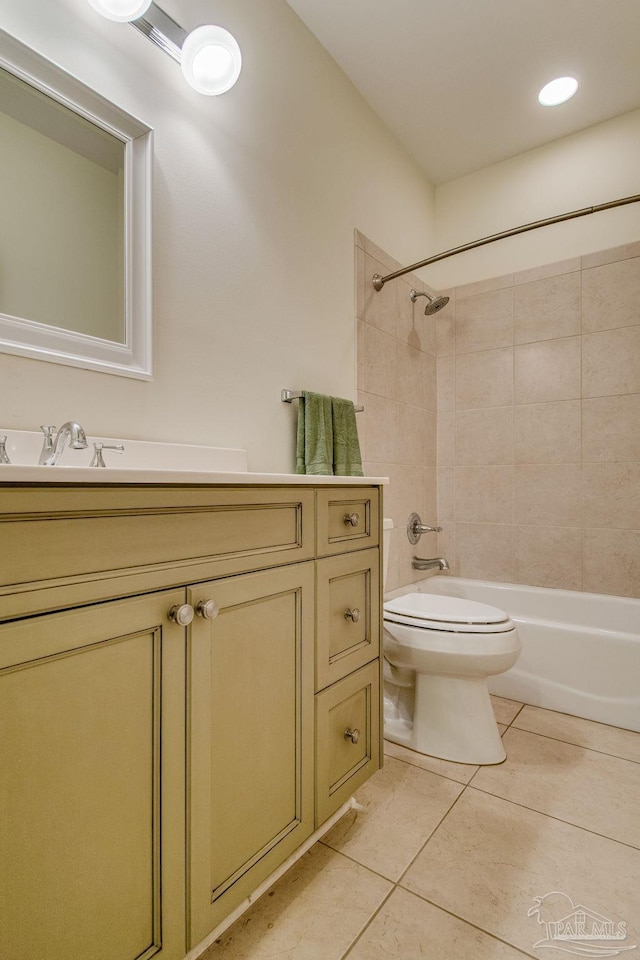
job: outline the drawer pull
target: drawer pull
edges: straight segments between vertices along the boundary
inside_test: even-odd
[[[353,729],[347,728],[344,733],[344,739],[349,740],[354,744],[358,743],[360,736],[360,732],[358,728]]]
[[[200,600],[195,607],[195,613],[199,616],[206,620],[213,620],[219,615],[219,607],[216,601],[212,599],[207,600]]]
[[[352,620],[353,623],[357,623],[360,618],[360,611],[358,608],[348,609],[344,613],[345,620]]]
[[[358,513],[354,513],[350,514],[345,514],[343,521],[346,526],[356,527],[359,523],[360,518]]]
[[[176,605],[171,608],[168,613],[169,620],[183,626],[189,625],[193,621],[194,615],[194,609],[190,604],[184,603],[186,604]]]

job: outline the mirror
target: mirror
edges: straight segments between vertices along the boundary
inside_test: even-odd
[[[0,351],[143,379],[151,378],[150,260],[150,179],[152,130],[0,30],[0,179],[11,187],[5,192],[0,227]]]

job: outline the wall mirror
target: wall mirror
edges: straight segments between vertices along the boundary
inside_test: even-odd
[[[152,130],[0,29],[0,181],[3,185],[3,207],[0,219],[0,351],[142,379],[151,378],[151,184]]]

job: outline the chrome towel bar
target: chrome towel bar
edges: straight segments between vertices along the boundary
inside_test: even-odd
[[[285,403],[291,403],[295,400],[303,398],[303,391],[297,390],[282,389],[281,394],[281,401]],[[364,412],[364,407],[360,405],[354,405],[355,413]]]

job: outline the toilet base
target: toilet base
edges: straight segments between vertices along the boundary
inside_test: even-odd
[[[498,729],[489,695],[486,678],[462,677],[416,674],[415,701],[412,723],[406,719],[385,719],[384,735],[387,739],[429,756],[466,764],[481,765],[497,764],[505,760],[506,754]]]

